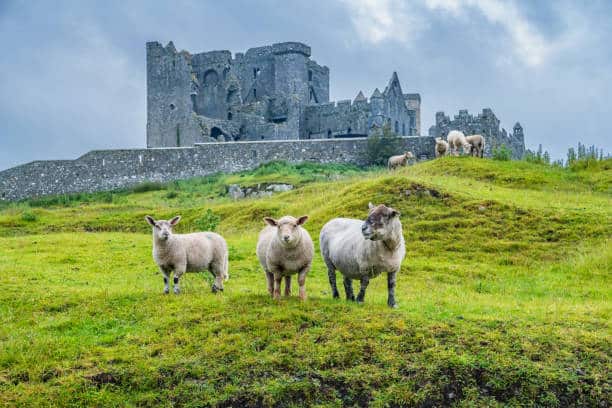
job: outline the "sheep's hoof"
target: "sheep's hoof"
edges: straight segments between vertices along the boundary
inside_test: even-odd
[[[333,294],[333,298],[336,299],[340,298],[340,296],[339,292],[334,292]]]
[[[174,288],[174,294],[176,295],[180,294],[180,289],[178,288]]]
[[[393,309],[397,309],[398,307],[397,303],[389,303],[388,306]]]
[[[165,288],[167,289],[164,289],[163,294],[167,295],[168,293],[169,295],[169,289]]]

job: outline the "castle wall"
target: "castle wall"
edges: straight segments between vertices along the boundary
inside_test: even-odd
[[[329,102],[329,68],[325,66],[321,66],[314,61],[310,60],[308,61],[309,79],[309,85],[312,91],[313,95],[309,95],[309,103],[325,103]]]
[[[104,191],[127,187],[147,181],[158,181],[163,182],[213,174],[219,172],[227,173],[252,169],[264,163],[274,160],[285,160],[293,163],[308,161],[323,163],[350,163],[358,165],[366,165],[364,154],[368,142],[365,138],[346,139],[271,141],[197,144],[193,147],[92,151],[75,160],[36,161],[0,172],[0,200],[16,200],[38,196],[83,192]],[[419,159],[433,158],[435,139],[428,137],[403,137],[404,149],[413,151]]]
[[[183,53],[177,53],[171,42],[166,49],[156,42],[147,43],[147,147],[168,146],[190,146],[195,143],[203,141],[198,127],[194,120],[191,97],[191,70],[188,59]]]
[[[306,107],[305,112],[305,138],[315,139],[322,138],[331,138],[340,136],[355,135],[368,135],[368,122],[370,114],[370,108],[366,101],[352,103],[348,100],[318,105],[311,105]]]

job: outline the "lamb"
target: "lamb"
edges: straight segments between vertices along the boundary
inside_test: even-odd
[[[412,153],[408,151],[401,155],[391,156],[388,160],[388,169],[391,170],[401,166],[406,166],[408,159],[410,159],[414,157]]]
[[[472,157],[473,156],[482,158],[484,154],[485,144],[485,137],[480,134],[470,135],[465,137],[466,141],[470,144]]]
[[[212,288],[213,293],[224,290],[223,281],[229,280],[228,267],[228,250],[226,242],[222,236],[212,232],[204,232],[185,234],[173,234],[173,227],[180,221],[181,217],[177,216],[168,221],[164,220],[155,221],[152,217],[147,215],[145,219],[153,228],[153,257],[163,276],[165,294],[169,293],[169,279],[171,272],[174,272],[174,294],[180,294],[179,281],[184,272],[200,272],[206,270],[210,271],[215,279]]]
[[[256,249],[257,256],[264,270],[267,280],[268,293],[276,300],[280,299],[280,293],[281,279],[285,277],[285,296],[291,296],[291,275],[298,273],[299,295],[301,300],[306,300],[305,279],[311,267],[314,251],[314,246],[310,235],[302,226],[309,217],[305,215],[297,219],[291,216],[285,216],[277,220],[266,216],[264,220],[267,225],[260,233]]]
[[[361,281],[361,287],[356,299],[360,303],[364,301],[365,293],[370,280],[383,272],[387,272],[388,296],[387,305],[393,308],[397,307],[395,297],[396,274],[400,271],[401,263],[405,255],[405,246],[400,219],[400,213],[396,210],[381,204],[376,206],[369,202],[369,214],[365,221],[355,219],[339,218],[333,219],[323,226],[320,235],[320,247],[321,253],[328,270],[329,281],[334,298],[338,298],[339,294],[336,284],[336,269],[342,273],[344,286],[347,300],[355,301],[351,280],[357,279]]]
[[[460,147],[463,147],[464,154],[468,154],[470,152],[471,146],[467,141],[463,132],[457,130],[453,130],[448,133],[447,140],[449,144],[450,148],[450,153],[452,154],[454,149],[455,154],[453,155],[458,156]]]
[[[449,147],[449,146],[448,142],[438,137],[437,139],[436,137],[435,156],[437,158],[443,156],[444,156],[448,153]]]

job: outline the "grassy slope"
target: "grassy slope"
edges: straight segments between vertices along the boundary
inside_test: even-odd
[[[610,399],[611,235],[611,170],[605,166],[597,171],[572,172],[523,163],[451,158],[425,163],[390,174],[378,171],[358,173],[351,169],[297,171],[280,166],[257,173],[188,182],[176,186],[178,197],[166,200],[168,190],[116,195],[110,203],[96,202],[49,209],[12,206],[0,211],[0,272],[4,281],[0,295],[0,402],[9,404],[152,405],[288,406],[301,404],[399,406],[529,404],[556,406],[605,404]],[[253,252],[263,215],[310,214],[307,228],[317,242],[319,228],[333,216],[364,217],[367,201],[388,203],[401,211],[408,251],[398,282],[399,310],[387,310],[385,280],[379,277],[370,284],[364,306],[331,300],[325,269],[318,253],[307,281],[308,302],[284,298],[279,306],[267,297],[264,278]],[[219,229],[230,245],[230,277],[225,294],[211,295],[208,276],[187,275],[181,296],[163,296],[161,279],[150,256],[150,237],[142,216],[148,212],[159,217],[183,214],[182,231],[190,230],[204,208],[212,208],[222,219]],[[221,196],[222,184],[229,182],[248,184],[273,181],[300,184],[301,188],[266,199],[231,201]],[[332,178],[335,170],[350,175],[335,181],[316,181]],[[20,215],[25,211],[35,214],[37,221],[24,221]]]

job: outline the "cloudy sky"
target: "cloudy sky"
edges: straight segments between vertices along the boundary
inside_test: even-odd
[[[563,157],[568,147],[580,141],[612,151],[612,1],[401,0],[219,1],[32,1],[0,0],[0,46],[4,53],[0,61],[0,169],[39,159],[73,159],[92,149],[145,147],[146,102],[145,41],[174,42],[177,48],[197,52],[222,49],[241,52],[251,47],[285,41],[301,41],[312,46],[313,59],[331,68],[331,99],[336,100],[352,98],[362,89],[368,97],[376,87],[384,88],[393,71],[397,70],[404,92],[419,92],[422,97],[422,129],[425,134],[439,109],[452,114],[463,108],[477,114],[483,107],[491,107],[508,130],[519,120],[525,129],[527,147],[536,147],[540,143],[556,157]]]

